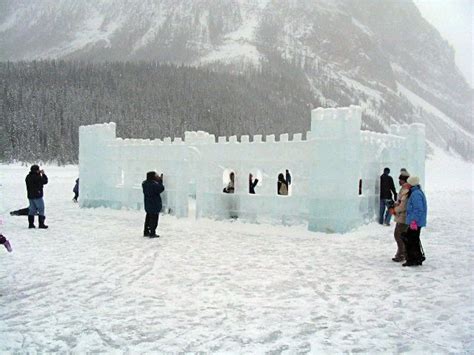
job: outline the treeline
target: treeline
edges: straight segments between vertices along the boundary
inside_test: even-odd
[[[32,62],[0,62],[0,103],[1,107],[0,128],[0,160],[10,162],[16,160],[28,162],[39,161],[56,161],[60,164],[76,163],[78,158],[78,126],[113,121],[117,123],[118,135],[122,137],[147,138],[182,137],[187,130],[204,130],[217,135],[270,134],[306,132],[309,128],[310,109],[321,105],[313,96],[306,80],[300,77],[301,72],[290,67],[277,71],[264,66],[259,69],[248,69],[239,75],[208,69],[147,62],[131,63],[96,63],[53,61],[36,61]]]

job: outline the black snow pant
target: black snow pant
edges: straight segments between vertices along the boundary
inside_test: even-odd
[[[406,249],[406,262],[412,264],[422,263],[425,259],[424,253],[421,246],[420,235],[422,227],[418,227],[417,231],[409,228],[404,235],[404,241]]]
[[[144,235],[146,236],[155,235],[156,233],[156,229],[158,225],[159,215],[158,213],[154,214],[155,213],[147,213],[146,215],[144,227]]]

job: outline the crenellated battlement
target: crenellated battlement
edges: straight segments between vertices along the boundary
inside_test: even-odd
[[[199,145],[242,144],[291,143],[295,142],[298,143],[309,141],[307,139],[303,139],[303,133],[296,133],[291,136],[287,133],[278,136],[274,135],[255,135],[251,136],[247,135],[237,136],[220,136],[216,139],[215,135],[202,131],[186,131],[184,140],[180,137],[166,137],[162,139],[151,139],[117,138],[112,142],[107,142],[113,145],[136,146],[141,145],[145,146],[182,145]],[[102,123],[101,125],[85,126],[81,126],[88,129],[83,131],[85,132],[94,134],[97,128],[103,128]],[[307,132],[305,136],[309,137],[311,136],[311,132]]]
[[[399,136],[392,134],[383,133],[368,131],[361,131],[361,144],[367,144],[375,146],[381,146],[383,145],[387,147],[394,148],[401,147],[405,142],[405,137]]]
[[[330,139],[356,139],[360,131],[362,109],[358,106],[351,105],[350,107],[340,108],[317,108],[311,111],[311,138]]]

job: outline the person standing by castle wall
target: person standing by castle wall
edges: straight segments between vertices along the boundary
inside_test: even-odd
[[[405,245],[402,238],[402,234],[406,232],[409,226],[406,223],[406,207],[410,186],[407,182],[407,180],[409,177],[409,173],[403,168],[401,172],[400,171],[399,182],[401,188],[398,194],[398,198],[393,209],[394,213],[394,218],[396,222],[396,226],[394,232],[394,238],[397,244],[397,251],[395,255],[392,260],[396,262],[400,262],[406,259],[406,252]]]
[[[425,258],[424,251],[423,253],[420,238],[421,229],[426,226],[427,218],[427,202],[424,193],[421,189],[419,177],[414,176],[410,176],[407,181],[410,186],[410,190],[406,213],[407,213],[406,222],[409,226],[404,238],[407,255],[406,261],[402,266],[414,266],[421,265]]]
[[[142,188],[144,196],[144,205],[146,213],[144,228],[144,237],[155,238],[160,237],[156,233],[156,229],[158,225],[159,215],[162,208],[162,202],[160,194],[165,190],[163,183],[163,173],[159,176],[155,171],[151,171],[147,173],[146,180],[142,184]]]
[[[380,201],[379,220],[379,224],[384,224],[388,226],[390,225],[391,213],[390,215],[389,209],[393,203],[393,202],[397,200],[397,194],[394,183],[392,178],[389,174],[391,170],[386,166],[383,173],[380,177]],[[391,197],[393,193],[393,198]]]
[[[73,199],[74,202],[78,202],[79,192],[79,178],[77,178],[75,182],[75,185],[73,189],[74,196]]]

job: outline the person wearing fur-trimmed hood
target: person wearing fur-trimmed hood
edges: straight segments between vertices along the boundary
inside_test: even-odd
[[[406,223],[406,207],[410,190],[410,186],[407,181],[410,175],[406,169],[401,169],[399,179],[400,190],[397,196],[398,197],[393,209],[394,217],[396,224],[394,231],[394,238],[397,244],[397,251],[395,255],[392,259],[395,262],[400,262],[406,259],[406,252],[405,245],[402,238],[402,234],[407,232],[409,226]]]

